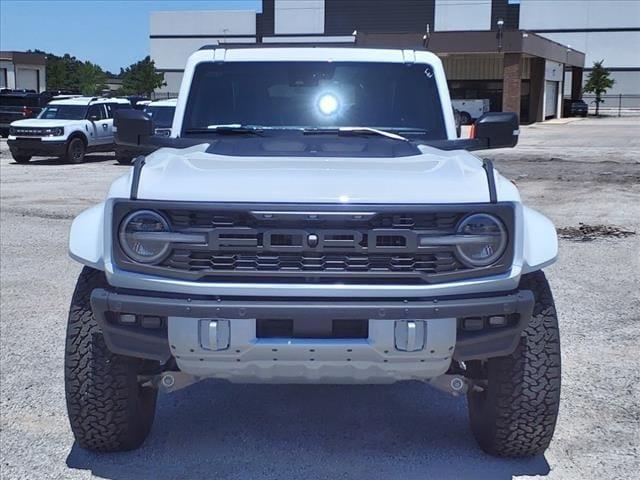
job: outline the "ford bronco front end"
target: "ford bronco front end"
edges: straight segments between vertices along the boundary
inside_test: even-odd
[[[153,136],[153,121],[133,109],[116,115],[118,143],[133,148],[163,147],[136,160],[130,172],[113,183],[105,202],[82,213],[72,224],[69,253],[84,266],[72,301],[66,351],[67,401],[72,428],[80,446],[97,451],[127,450],[141,445],[151,428],[157,390],[171,391],[209,377],[248,383],[388,383],[418,379],[454,395],[467,394],[473,433],[484,451],[503,456],[533,455],[545,450],[552,436],[559,402],[560,363],[557,321],[550,291],[541,268],[556,260],[557,244],[554,226],[544,216],[522,205],[516,187],[468,150],[514,146],[519,128],[514,114],[486,114],[476,122],[474,139],[459,140],[441,62],[429,52],[348,48],[211,48],[194,53],[187,64],[170,138]]]

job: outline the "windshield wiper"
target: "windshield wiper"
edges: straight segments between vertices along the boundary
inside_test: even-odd
[[[185,130],[186,135],[187,134],[217,133],[222,134],[243,134],[245,133],[259,135],[263,134],[265,127],[254,125],[230,124],[217,124],[215,125],[210,125],[205,128],[193,128]]]
[[[369,127],[349,126],[343,126],[345,127],[309,128],[302,129],[304,134],[319,134],[334,133],[339,135],[343,133],[359,135],[358,134],[368,135],[374,134],[400,141],[410,141],[406,137],[387,131]]]

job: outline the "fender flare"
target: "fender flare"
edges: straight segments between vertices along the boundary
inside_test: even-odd
[[[80,263],[93,268],[104,271],[104,218],[105,204],[103,202],[84,211],[77,216],[72,223],[69,236],[69,256]]]
[[[536,271],[552,264],[557,260],[558,254],[558,239],[555,227],[549,219],[540,213],[528,207],[523,206],[524,232],[522,274]]]
[[[82,139],[85,144],[85,148],[89,146],[89,141],[87,136],[80,130],[76,130],[72,132],[71,132],[67,138],[66,142],[67,146],[71,141],[71,140],[75,138],[79,138]]]

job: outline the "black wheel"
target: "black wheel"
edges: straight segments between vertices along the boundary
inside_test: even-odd
[[[460,112],[460,120],[462,125],[470,125],[472,122],[472,118],[468,112]]]
[[[12,154],[14,160],[18,163],[22,164],[27,163],[30,161],[32,157],[28,155],[24,155]]]
[[[100,330],[92,314],[90,303],[90,295],[94,288],[107,286],[103,272],[85,267],[80,274],[72,299],[68,321],[65,354],[65,389],[68,414],[75,439],[83,449],[100,452],[110,452],[131,450],[141,446],[152,426],[155,410],[157,391],[150,387],[141,387],[138,376],[142,371],[144,363],[139,359],[117,355],[108,350]]]
[[[522,277],[520,288],[533,291],[535,298],[534,312],[528,326],[524,331],[519,344],[514,353],[508,356],[489,359],[485,362],[469,362],[468,366],[474,377],[486,380],[485,391],[468,393],[468,406],[472,431],[478,443],[485,452],[502,457],[521,457],[541,454],[546,450],[553,436],[559,408],[561,376],[559,331],[556,312],[550,288],[543,272],[539,271]]]
[[[67,147],[67,153],[66,158],[68,162],[76,164],[83,163],[86,151],[86,146],[84,142],[81,138],[76,137],[76,138],[71,139]]]
[[[116,159],[119,164],[124,165],[130,165],[132,162],[133,159],[134,158],[123,155],[117,155],[116,153]]]

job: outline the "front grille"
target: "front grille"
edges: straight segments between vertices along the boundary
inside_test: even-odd
[[[215,271],[268,272],[287,272],[292,273],[301,272],[406,272],[435,273],[449,272],[461,268],[461,264],[455,258],[451,251],[436,252],[432,254],[408,255],[376,255],[320,254],[309,253],[295,254],[257,254],[249,252],[229,253],[225,254],[218,252],[197,252],[186,250],[174,250],[164,265],[176,270],[207,273]]]
[[[435,213],[383,213],[376,215],[370,219],[358,221],[357,214],[348,220],[348,225],[352,225],[367,228],[386,228],[432,230],[451,233],[454,229],[461,217],[460,213],[433,212]],[[197,228],[242,227],[254,227],[261,222],[248,212],[219,212],[203,211],[167,210],[166,213],[175,229]],[[277,222],[278,227],[287,226],[301,227],[300,219],[288,220],[281,218],[273,218],[272,222]],[[319,222],[306,219],[302,223],[310,224],[315,227],[322,226]],[[270,219],[266,218],[262,218],[262,223],[268,223]],[[324,225],[331,224],[336,222],[325,221]],[[336,221],[343,226],[345,220]]]
[[[11,135],[18,136],[24,136],[43,137],[43,129],[39,128],[23,127],[11,127]]]
[[[454,234],[460,221],[470,213],[482,211],[499,215],[506,225],[513,225],[513,210],[511,205],[411,206],[334,206],[213,204],[209,206],[198,204],[177,205],[166,202],[116,202],[113,230],[117,233],[120,222],[133,209],[154,209],[166,217],[174,233],[200,233],[201,244],[176,243],[158,265],[142,265],[129,260],[119,248],[116,238],[116,261],[121,268],[162,276],[197,281],[338,283],[352,284],[381,283],[431,283],[486,275],[502,272],[511,267],[512,250],[511,244],[499,262],[489,267],[470,268],[457,259],[454,245],[420,245],[419,238],[425,235],[444,236]]]

